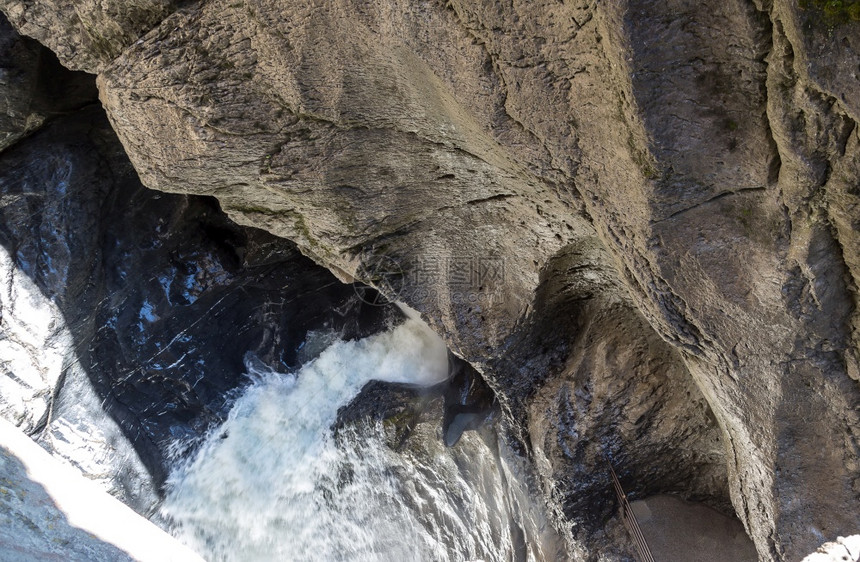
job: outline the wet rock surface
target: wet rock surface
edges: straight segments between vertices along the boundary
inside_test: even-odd
[[[275,5],[214,3],[175,13],[99,75],[102,99],[144,183],[161,190],[216,193],[225,211],[240,224],[253,224],[296,241],[301,250],[345,279],[355,276],[377,285],[424,314],[459,355],[483,373],[525,446],[556,440],[559,410],[530,402],[545,382],[552,381],[581,350],[576,338],[588,315],[611,314],[617,304],[632,324],[626,336],[642,348],[643,379],[661,378],[665,369],[677,374],[682,359],[669,347],[648,345],[656,336],[640,317],[580,200],[565,178],[575,170],[570,120],[552,115],[542,124],[561,123],[565,156],[557,158],[513,117],[503,80],[488,62],[486,49],[457,10],[400,6],[391,13],[343,2],[311,15],[301,12],[286,20]],[[665,384],[665,393],[629,396],[630,406],[659,412],[665,403],[688,404],[686,419],[660,415],[621,437],[614,426],[595,421],[616,411],[605,394],[581,422],[583,442],[611,443],[625,470],[643,473],[643,487],[661,486],[728,506],[721,447],[716,447],[718,428],[696,387]],[[603,449],[574,459],[571,449],[554,447],[542,469],[544,490],[559,507],[564,525],[580,540],[591,541],[611,509],[611,489]],[[644,436],[654,443],[672,434],[677,445],[661,448],[662,458],[637,446]],[[680,478],[663,483],[644,474],[663,475],[682,466]],[[630,377],[610,361],[605,377]],[[425,33],[413,18],[420,13],[434,33]],[[613,340],[613,333],[595,334],[595,340]],[[575,474],[558,479],[570,466],[578,466]],[[499,48],[515,48],[510,37]],[[601,509],[577,509],[595,503]],[[701,481],[685,477],[702,473]]]
[[[860,525],[860,389],[858,287],[860,271],[860,134],[857,127],[859,22],[831,17],[815,2],[574,2],[355,2],[348,0],[290,6],[267,0],[196,2],[128,27],[113,16],[124,38],[98,63],[100,98],[144,185],[160,190],[214,196],[231,219],[295,241],[300,251],[345,280],[366,280],[423,313],[456,353],[478,370],[494,392],[513,434],[531,458],[572,551],[623,557],[625,545],[605,547],[604,526],[614,507],[606,463],[610,459],[628,490],[638,497],[672,491],[726,510],[729,500],[764,560],[800,559],[826,539],[854,534]],[[60,21],[65,3],[45,1],[26,8],[56,34],[47,42],[61,54],[82,41]],[[21,30],[22,8],[2,6]]]
[[[0,529],[0,555],[6,562],[29,562],[35,560],[93,560],[117,562],[196,561],[202,560],[185,546],[108,494],[80,473],[51,456],[5,420],[0,420]]]
[[[119,495],[143,512],[148,510],[165,477],[170,442],[197,437],[225,415],[234,390],[245,384],[243,355],[250,350],[268,364],[284,369],[297,367],[301,345],[309,330],[328,330],[347,338],[361,337],[386,326],[386,307],[362,307],[351,285],[344,285],[302,256],[288,243],[260,230],[238,227],[223,216],[214,199],[162,194],[142,187],[99,107],[94,107],[64,118],[0,156],[0,189],[3,199],[0,240],[9,262],[4,270],[4,286],[19,293],[4,301],[3,349],[6,362],[23,349],[33,350],[33,365],[4,364],[4,414],[52,449],[80,456],[81,438],[105,464],[89,472],[107,471]],[[99,435],[81,436],[99,423],[103,408],[120,429],[97,444]],[[38,317],[23,303],[45,299]],[[30,294],[21,294],[18,283],[28,283]],[[44,326],[47,332],[35,334],[32,324]],[[135,453],[143,464],[135,473]]]
[[[541,560],[578,559],[588,554],[580,547],[573,551],[549,519],[535,471],[518,447],[518,441],[499,412],[492,393],[471,368],[454,358],[451,367],[451,378],[444,383],[425,389],[372,382],[347,406],[339,410],[335,436],[348,447],[358,435],[379,435],[385,447],[397,453],[386,470],[392,476],[399,500],[409,504],[429,533],[439,536],[459,535],[453,546],[461,557],[491,560]],[[457,419],[465,414],[471,416],[469,423],[459,424]]]
[[[476,431],[492,426],[499,417],[500,413],[495,394],[477,371],[461,359],[449,354],[449,379],[443,383],[430,387],[372,381],[365,386],[357,397],[339,411],[335,431],[339,431],[361,423],[385,422],[395,429],[396,439],[395,449],[399,449],[412,434],[419,422],[437,424],[441,441],[448,447],[454,447],[465,431]]]

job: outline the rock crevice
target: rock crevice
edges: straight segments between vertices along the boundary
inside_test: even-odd
[[[214,195],[233,221],[293,240],[302,252],[343,278],[368,281],[419,311],[488,382],[541,476],[541,483],[572,546],[595,552],[614,502],[605,459],[611,456],[624,483],[641,494],[676,492],[727,510],[729,499],[764,560],[800,559],[826,540],[856,532],[860,510],[858,316],[860,140],[858,129],[860,22],[829,18],[816,3],[651,1],[603,3],[538,1],[364,2],[341,0],[285,6],[272,0],[214,1],[196,4],[149,3],[96,20],[117,31],[103,50],[61,22],[67,2],[43,0],[27,8],[28,18],[54,34],[33,34],[57,52],[64,63],[97,72],[100,100],[144,185],[168,192]],[[19,2],[0,5],[19,29],[29,34]],[[395,265],[397,280],[378,274],[381,258]]]

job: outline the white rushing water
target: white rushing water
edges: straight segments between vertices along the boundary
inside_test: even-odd
[[[235,404],[225,423],[211,432],[194,455],[173,469],[162,513],[175,535],[210,561],[325,561],[498,560],[554,559],[525,543],[539,544],[549,532],[540,513],[532,513],[526,489],[516,485],[511,468],[476,435],[465,435],[454,449],[445,448],[435,433],[415,437],[411,450],[395,452],[387,445],[384,426],[359,426],[334,438],[331,429],[340,407],[349,403],[370,379],[426,385],[442,382],[449,372],[445,344],[419,320],[411,318],[395,329],[358,341],[337,341],[293,375],[250,368],[254,381]],[[518,523],[512,523],[511,512],[517,512]]]

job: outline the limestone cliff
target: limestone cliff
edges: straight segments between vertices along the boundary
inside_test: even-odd
[[[64,0],[2,1],[0,6],[19,30],[45,42],[70,66],[97,71],[101,102],[144,184],[162,191],[214,195],[233,220],[291,239],[306,254],[344,279],[366,280],[422,312],[456,352],[478,369],[492,386],[542,477],[542,486],[572,540],[596,541],[613,506],[606,461],[614,462],[626,487],[640,495],[673,490],[725,508],[729,499],[764,560],[797,560],[825,541],[860,529],[860,392],[858,286],[860,279],[860,79],[860,27],[850,3],[744,1],[708,2],[621,0],[615,2],[338,0],[285,5],[271,0],[214,0],[188,4],[148,3],[139,12],[119,13],[114,2],[91,3],[72,17]]]

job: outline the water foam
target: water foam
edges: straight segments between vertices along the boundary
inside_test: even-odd
[[[361,488],[374,487],[371,497],[361,497],[350,513],[342,514],[326,505],[332,501],[325,484],[346,477],[337,473],[344,460],[331,435],[330,428],[336,418],[338,408],[348,403],[369,380],[430,385],[447,378],[447,353],[444,343],[419,320],[409,319],[394,330],[356,341],[337,341],[295,374],[255,371],[255,380],[237,401],[224,424],[211,433],[192,459],[173,470],[162,512],[175,525],[174,534],[203,554],[219,560],[361,560],[378,560],[381,551],[396,555],[396,544],[380,544],[375,527],[383,525],[399,542],[408,530],[387,515],[386,494],[392,492],[386,475],[363,474]],[[345,485],[342,493],[364,493]]]
[[[340,407],[349,403],[370,379],[426,385],[442,382],[448,374],[446,345],[419,320],[412,318],[393,330],[358,341],[337,341],[295,374],[277,373],[249,364],[253,382],[235,404],[225,423],[211,432],[197,452],[173,471],[162,512],[175,535],[209,560],[242,561],[273,560],[366,562],[428,560],[448,561],[556,559],[552,553],[541,553],[541,544],[549,533],[541,510],[535,510],[526,488],[517,484],[516,467],[475,433],[465,436],[454,449],[445,448],[431,423],[418,426],[407,450],[392,451],[383,424],[355,426],[334,436],[330,429]]]

